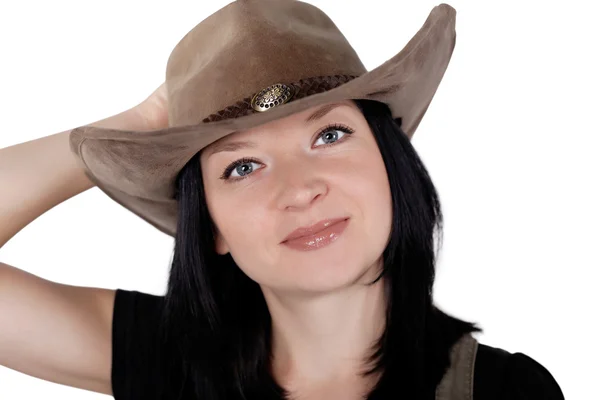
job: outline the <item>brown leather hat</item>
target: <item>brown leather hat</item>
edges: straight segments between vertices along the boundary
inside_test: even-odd
[[[367,71],[353,48],[327,15],[315,6],[296,0],[238,0],[225,6],[196,25],[174,48],[167,63],[166,78],[169,128],[144,132],[84,126],[74,129],[70,136],[70,146],[84,168],[89,179],[111,198],[163,232],[175,236],[177,222],[177,202],[174,197],[176,177],[184,165],[200,150],[217,140],[236,131],[248,129],[321,104],[351,99],[369,99],[386,103],[390,108],[394,118],[402,118],[402,130],[411,138],[433,98],[449,63],[455,44],[455,10],[445,3],[433,8],[424,24],[400,52],[376,68]]]

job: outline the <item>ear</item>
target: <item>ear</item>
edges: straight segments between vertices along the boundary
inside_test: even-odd
[[[215,251],[220,255],[224,255],[228,253],[229,252],[229,248],[224,238],[220,232],[220,231],[216,230],[214,231],[215,245]]]

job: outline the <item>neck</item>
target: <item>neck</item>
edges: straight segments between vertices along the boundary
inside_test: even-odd
[[[362,378],[361,373],[371,366],[367,364],[367,358],[372,352],[385,327],[386,302],[384,294],[384,278],[369,286],[361,282],[330,293],[302,297],[285,295],[263,288],[263,292],[272,318],[272,369],[275,379],[286,387],[300,388],[307,387],[316,387],[334,382],[366,382],[374,378]]]

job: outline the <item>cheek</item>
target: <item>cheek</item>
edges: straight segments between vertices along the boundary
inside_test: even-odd
[[[255,257],[256,249],[264,247],[263,244],[273,240],[272,233],[276,230],[271,224],[273,218],[266,215],[267,210],[264,205],[267,199],[260,197],[260,193],[251,194],[246,192],[242,195],[226,192],[229,194],[219,193],[212,196],[207,202],[211,216],[227,245],[232,256],[240,265],[240,260],[250,260]],[[265,256],[263,251],[261,257]]]
[[[377,148],[375,147],[366,151],[362,151],[352,155],[351,160],[343,163],[343,174],[347,187],[351,188],[351,192],[354,198],[361,199],[370,203],[374,206],[381,205],[380,203],[391,203],[391,195],[387,173],[384,162]]]
[[[232,194],[228,196],[226,195],[214,196],[209,203],[209,210],[215,223],[224,236],[228,239],[237,243],[255,232],[264,229],[265,219],[263,216],[264,210],[258,207],[259,201],[256,199],[249,199],[245,196],[239,196]]]
[[[384,162],[379,153],[371,152],[358,159],[362,161],[354,166],[352,174],[349,197],[361,203],[356,205],[362,213],[361,217],[365,225],[365,232],[370,232],[369,239],[377,243],[377,248],[381,245],[385,246],[391,230],[392,216],[392,203],[390,186]]]
[[[272,224],[273,218],[266,215],[266,208],[261,205],[261,199],[252,199],[252,201],[238,201],[229,199],[222,201],[217,208],[215,221],[227,246],[227,249],[239,268],[251,279],[257,282],[267,281],[274,274],[269,267],[277,264],[277,255],[274,248],[276,239],[273,233],[276,229]]]

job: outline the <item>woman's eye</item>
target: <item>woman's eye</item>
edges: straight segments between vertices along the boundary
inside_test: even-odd
[[[328,145],[333,143],[339,140],[340,138],[340,132],[342,133],[341,137],[342,137],[348,133],[352,133],[341,129],[328,129],[326,130],[321,132],[318,137],[315,143],[322,139],[324,140],[324,145]]]
[[[235,178],[242,177],[246,175],[251,173],[254,169],[255,168],[251,166],[253,165],[251,164],[258,165],[258,163],[251,161],[244,161],[246,162],[239,163],[232,169],[230,174],[228,175],[231,177]]]
[[[227,181],[231,180],[232,181],[243,179],[247,175],[251,173],[254,169],[251,164],[260,164],[257,160],[250,158],[243,158],[238,160],[237,160],[227,166],[220,177],[220,179]],[[238,174],[232,177],[236,179],[230,179],[231,174]]]

